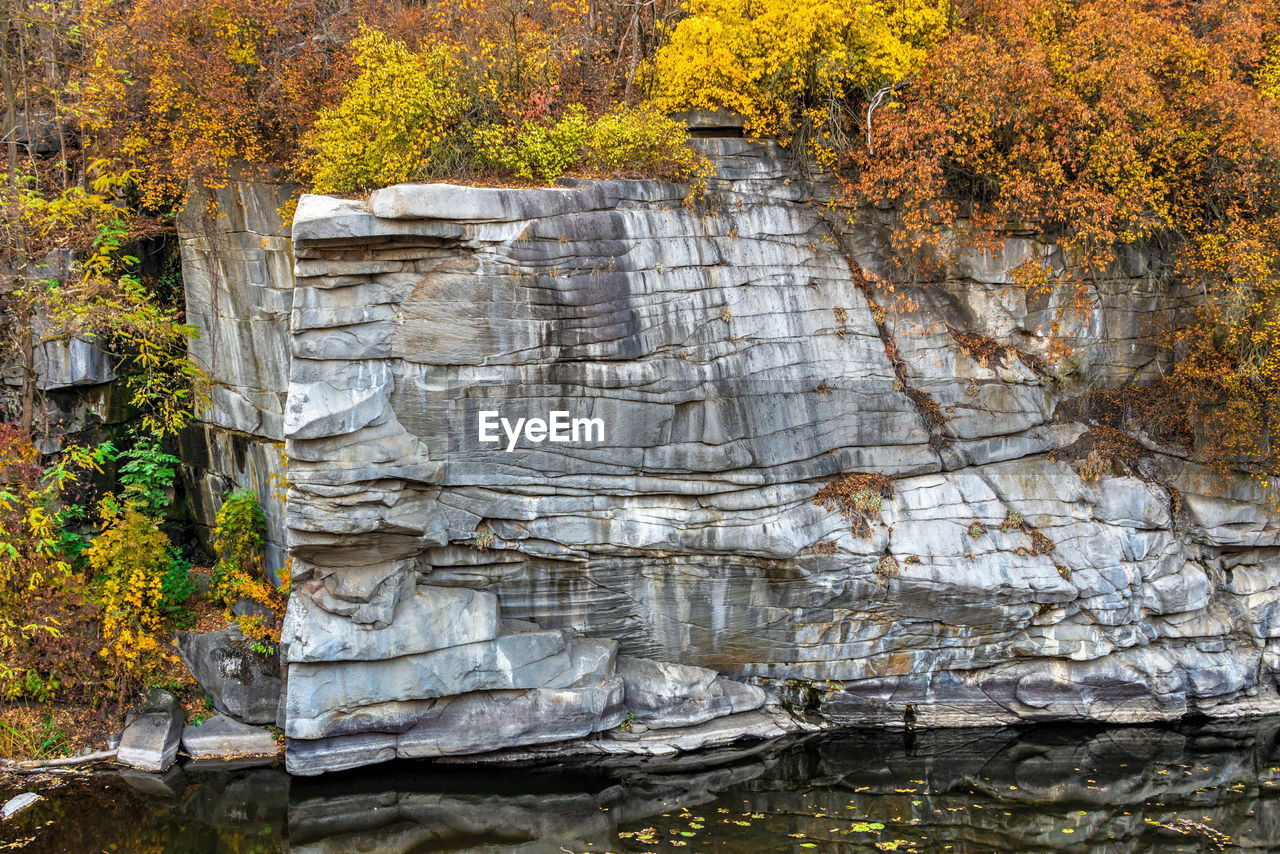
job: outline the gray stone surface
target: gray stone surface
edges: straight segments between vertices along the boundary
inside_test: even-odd
[[[655,661],[628,656],[619,656],[615,673],[623,680],[627,707],[634,723],[652,729],[693,726],[721,716],[750,711],[765,704],[766,693],[758,687],[730,680],[707,668]]]
[[[386,703],[342,716],[341,726],[330,730],[338,734],[316,738],[289,738],[286,748],[286,767],[292,774],[311,775],[401,758],[425,758],[483,753],[503,748],[569,740],[617,726],[625,719],[621,679],[613,678],[585,687],[468,693],[413,703]]]
[[[1160,256],[1126,249],[1092,286],[1093,313],[1065,319],[1069,359],[1044,367],[1063,294],[1039,295],[1011,285],[1013,268],[1030,258],[1076,273],[1072,256],[1039,235],[1014,234],[997,250],[950,260],[940,281],[887,288],[862,276],[892,274],[886,210],[836,211],[834,231],[819,214],[828,188],[808,184],[779,149],[720,137],[698,141],[718,168],[707,199],[690,201],[678,185],[639,181],[572,182],[546,190],[399,185],[363,201],[303,196],[288,241],[262,242],[265,190],[242,188],[245,229],[262,246],[183,238],[195,277],[187,300],[226,346],[257,336],[251,348],[224,357],[205,350],[222,387],[207,448],[237,430],[249,460],[285,440],[289,506],[271,535],[290,555],[294,584],[286,637],[289,768],[308,774],[390,758],[527,748],[585,736],[626,749],[683,749],[730,736],[733,720],[776,720],[757,700],[794,703],[832,723],[949,726],[1031,720],[1163,721],[1189,713],[1235,716],[1280,710],[1280,523],[1276,488],[1214,473],[1143,435],[1140,464],[1086,481],[1066,450],[1096,426],[1076,403],[1090,389],[1149,381],[1167,369],[1150,321],[1188,308],[1159,283]],[[605,422],[600,441],[482,443],[476,431],[482,409],[510,418],[546,418],[554,409]],[[861,526],[812,500],[822,486],[851,472],[876,472],[893,480],[893,493]],[[628,709],[645,719],[627,739],[610,733]],[[528,721],[489,725],[525,703]],[[930,399],[946,423],[927,417]]]
[[[289,350],[287,322],[292,303],[293,284],[290,269],[293,262],[288,231],[278,214],[296,190],[292,185],[235,180],[220,190],[194,189],[178,219],[188,322],[200,329],[201,335],[192,343],[191,353],[206,371],[212,383],[212,405],[199,414],[202,421],[249,434],[282,439],[283,381],[288,375]]]
[[[275,659],[262,656],[250,648],[237,628],[230,626],[214,632],[180,632],[176,638],[179,654],[203,690],[210,695],[214,706],[221,713],[248,724],[275,724],[283,688],[279,665]]]
[[[100,348],[93,342],[78,338],[59,338],[43,341],[36,350],[36,370],[39,375],[38,385],[42,391],[108,383],[116,378],[114,357]]]
[[[568,640],[562,630],[505,634],[492,641],[451,647],[414,655],[382,660],[290,664],[286,705],[286,734],[300,738],[309,721],[325,716],[328,711],[367,707],[382,703],[431,699],[480,691],[572,688],[584,684],[599,684],[609,677],[616,651],[615,641]]]
[[[267,520],[267,568],[277,574],[284,564],[283,507],[283,422],[290,356],[288,321],[293,299],[292,244],[280,213],[297,191],[294,185],[256,179],[234,180],[218,190],[194,185],[177,220],[185,295],[186,320],[200,331],[189,350],[210,381],[210,405],[198,412],[196,421],[181,439],[194,519],[206,538],[226,491],[240,487],[255,491]]]
[[[281,637],[290,662],[374,661],[496,640],[501,629],[496,596],[490,593],[461,588],[439,588],[422,585],[396,603],[392,623],[380,629],[365,626],[313,604],[309,597],[298,597],[287,617]]]
[[[273,735],[266,729],[246,724],[223,715],[214,715],[195,725],[187,725],[182,731],[182,749],[194,760],[220,759],[225,760],[253,757],[274,758],[279,750]]]
[[[173,765],[180,745],[183,726],[184,712],[174,697],[166,691],[153,690],[145,706],[125,728],[117,752],[117,762],[128,767],[153,773],[162,773]]]

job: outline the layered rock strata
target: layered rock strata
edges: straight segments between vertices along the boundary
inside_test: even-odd
[[[195,186],[177,220],[184,281],[186,318],[201,334],[190,344],[190,352],[209,379],[209,403],[180,438],[192,518],[206,536],[227,491],[246,487],[256,492],[267,520],[267,566],[274,575],[284,566],[283,481],[283,418],[290,356],[289,323],[293,292],[291,239],[281,214],[298,189],[290,184],[241,179],[216,190]]]
[[[1149,336],[1154,316],[1180,309],[1160,285],[1159,259],[1126,250],[1094,285],[1093,313],[1074,322],[1071,356],[1049,366],[1044,331],[1060,318],[1062,295],[1039,296],[1012,285],[1012,269],[1030,257],[1067,271],[1073,260],[1035,235],[1011,236],[1001,252],[961,257],[938,282],[880,291],[862,274],[888,271],[887,223],[873,210],[846,224],[777,149],[734,139],[704,139],[718,172],[705,199],[691,202],[684,187],[649,181],[597,181],[539,190],[422,185],[378,189],[367,201],[303,196],[293,225],[287,396],[279,413],[290,485],[285,529],[295,582],[285,639],[287,756],[291,771],[310,774],[390,758],[569,748],[610,752],[666,732],[664,745],[697,746],[696,730],[726,732],[716,721],[751,719],[739,732],[765,733],[765,694],[836,723],[949,726],[1049,719],[1136,721],[1280,711],[1280,523],[1257,482],[1219,477],[1142,435],[1122,462],[1088,455],[1103,435],[1079,400],[1090,388],[1146,381],[1164,367]],[[481,433],[493,419],[551,419],[556,411],[583,429],[565,441]],[[821,487],[858,471],[890,479],[845,508],[813,501]],[[278,396],[241,398],[263,408],[240,423],[270,424]]]

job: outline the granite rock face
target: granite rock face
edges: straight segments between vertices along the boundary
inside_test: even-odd
[[[1095,286],[1094,314],[1069,321],[1070,359],[1047,366],[1045,336],[1062,302],[1010,286],[1012,269],[1031,256],[1063,269],[1073,261],[1048,240],[1012,235],[999,252],[964,256],[927,287],[904,283],[890,294],[863,275],[889,272],[887,212],[821,213],[825,197],[775,148],[725,138],[697,140],[718,167],[706,198],[690,202],[683,186],[647,181],[595,181],[537,190],[408,185],[377,190],[366,202],[304,195],[292,226],[293,280],[269,283],[274,309],[245,308],[288,345],[257,378],[226,368],[254,413],[209,422],[286,442],[289,491],[283,532],[295,582],[285,634],[287,759],[291,772],[315,773],[402,756],[445,756],[503,750],[619,750],[648,741],[682,749],[791,728],[776,711],[781,703],[835,724],[989,725],[1021,720],[1161,721],[1193,713],[1231,717],[1280,710],[1280,522],[1260,484],[1217,476],[1143,435],[1127,464],[1083,465],[1100,426],[1080,404],[1089,389],[1151,380],[1166,366],[1150,337],[1152,316],[1184,309],[1158,286],[1159,259],[1125,251]],[[885,475],[893,488],[850,515],[814,502],[818,489],[853,472]]]
[[[642,727],[652,730],[694,726],[724,716],[756,709],[765,704],[766,696],[761,688],[730,680],[707,668],[622,656],[618,660],[616,671],[624,685],[624,698],[635,728]]]

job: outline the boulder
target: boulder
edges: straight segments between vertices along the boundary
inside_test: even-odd
[[[154,773],[165,772],[174,762],[180,745],[184,716],[184,712],[173,695],[158,689],[152,691],[145,706],[126,727],[122,735],[116,758],[120,764],[136,769]]]
[[[187,725],[182,732],[182,747],[193,760],[207,760],[212,759],[225,760],[252,757],[274,758],[278,752],[278,746],[273,735],[266,729],[245,724],[224,715],[215,715],[197,724]]]
[[[191,632],[179,633],[177,639],[180,656],[204,691],[209,694],[216,711],[242,722],[252,724],[275,724],[282,688],[279,666],[275,657],[265,657],[252,650],[237,628],[228,627],[217,631],[205,633]]]

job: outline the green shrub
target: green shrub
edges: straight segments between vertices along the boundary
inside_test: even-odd
[[[278,588],[267,577],[264,566],[265,534],[265,519],[260,503],[252,491],[246,489],[230,492],[217,514],[211,544],[219,556],[212,573],[211,593],[213,600],[228,607],[228,618],[233,621],[247,639],[254,650],[264,655],[274,655],[288,595],[288,577],[284,577],[282,586]],[[260,607],[258,613],[235,615],[230,610],[239,600],[246,600]]]
[[[180,554],[175,548],[170,551],[168,566],[161,582],[161,593],[160,608],[175,628],[189,628],[194,621],[195,614],[187,607],[187,603],[196,590],[196,580],[190,575],[191,561]]]
[[[649,104],[636,107],[618,105],[593,123],[586,139],[587,167],[594,173],[623,174],[700,183],[710,174],[710,162],[689,145],[689,134],[684,125],[659,112]]]
[[[552,182],[584,162],[583,151],[591,126],[581,105],[573,105],[563,117],[552,121],[540,120],[527,121],[518,126],[489,126],[479,129],[473,137],[477,164],[483,169],[493,169],[525,179]]]
[[[230,492],[215,517],[215,525],[210,542],[218,557],[213,569],[211,590],[214,600],[230,608],[243,595],[242,588],[251,582],[260,579],[263,573],[262,562],[265,543],[265,518],[259,501],[251,490],[243,489]]]
[[[689,146],[686,127],[648,106],[632,107],[620,104],[596,120],[589,120],[584,106],[575,103],[559,120],[529,120],[517,126],[487,125],[473,133],[476,165],[482,170],[504,173],[528,180],[552,182],[571,172],[589,175],[652,177],[701,183],[710,172],[708,160]]]
[[[119,479],[124,488],[121,498],[128,503],[135,503],[143,512],[156,517],[163,517],[170,503],[170,492],[175,480],[179,458],[164,452],[154,438],[143,434],[138,437],[134,447],[120,454],[120,458],[128,461],[120,468]]]

